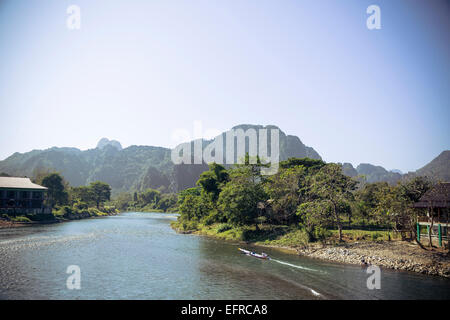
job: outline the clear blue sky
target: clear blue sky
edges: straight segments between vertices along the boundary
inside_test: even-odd
[[[407,171],[419,168],[450,147],[450,44],[449,1],[311,0],[307,1],[223,0],[138,1],[90,0],[51,1],[3,0],[0,6],[0,160],[14,153],[59,146],[70,146],[82,149],[93,148],[101,137],[119,140],[125,147],[133,144],[173,147],[172,133],[181,127],[192,132],[194,120],[201,120],[205,129],[225,130],[242,123],[278,125],[287,134],[297,135],[306,145],[314,147],[326,161],[359,163],[366,162]],[[70,30],[66,28],[67,8],[72,3],[81,8],[81,30]],[[381,7],[381,30],[368,30],[366,8],[373,3]]]

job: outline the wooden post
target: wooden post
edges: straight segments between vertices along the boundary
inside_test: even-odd
[[[417,223],[417,239],[419,243],[420,241],[420,225],[418,221]]]
[[[438,226],[438,230],[439,242],[439,247],[442,247],[442,238],[441,229],[441,225],[439,222]]]

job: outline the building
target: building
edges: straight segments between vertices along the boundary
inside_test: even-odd
[[[443,241],[447,240],[447,246],[449,243],[449,237],[448,233],[449,229],[449,219],[450,197],[450,182],[446,182],[442,183],[439,183],[423,195],[418,202],[414,203],[413,207],[420,210],[426,214],[418,217],[417,226],[417,239],[419,242],[424,235],[428,240],[430,247],[432,244],[434,239],[436,239],[440,247],[443,245]],[[422,233],[422,230],[426,228],[426,233]]]
[[[51,213],[51,209],[44,206],[44,200],[47,189],[48,188],[32,183],[29,178],[11,177],[0,177],[0,213],[6,213],[10,215],[38,214]]]

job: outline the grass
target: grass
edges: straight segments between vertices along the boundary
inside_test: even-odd
[[[389,235],[391,239],[395,239],[399,237],[398,235],[392,232],[388,231],[376,231],[360,230],[357,229],[353,230],[342,230],[343,236],[343,240],[348,242],[355,241],[370,241],[389,240]],[[338,230],[331,230],[333,238],[338,239]]]
[[[238,227],[225,223],[218,223],[207,226],[203,224],[191,221],[186,222],[174,221],[171,226],[177,230],[183,232],[200,234],[224,240],[239,241],[244,241],[257,244],[297,248],[308,246],[309,240],[308,234],[305,231],[294,226],[283,226],[263,224],[258,226],[258,231],[255,226],[242,226]],[[399,238],[399,236],[389,231],[374,231],[353,229],[355,230],[343,230],[343,242],[366,241],[376,241],[394,239]],[[324,242],[335,243],[338,241],[338,230],[330,230],[331,236],[324,240]]]

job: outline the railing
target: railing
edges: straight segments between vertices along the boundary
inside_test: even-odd
[[[447,219],[442,218],[442,216],[439,220],[437,217],[433,217],[433,224],[443,223],[447,223]],[[431,222],[431,219],[427,217],[418,217],[418,222]]]

